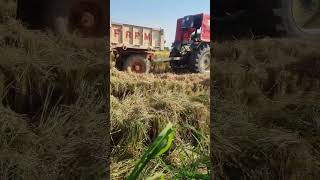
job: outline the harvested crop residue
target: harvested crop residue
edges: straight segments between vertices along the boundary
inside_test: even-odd
[[[165,126],[169,121],[173,123],[177,129],[175,140],[175,146],[164,156],[158,159],[153,160],[144,171],[141,177],[146,177],[150,176],[156,172],[164,172],[167,179],[179,178],[187,172],[191,175],[205,174],[201,176],[208,176],[209,164],[209,85],[209,75],[191,74],[179,75],[167,73],[163,74],[149,74],[145,75],[122,72],[112,69],[111,74],[111,122],[112,142],[113,148],[112,155],[111,174],[114,179],[121,179],[128,174],[149,144]],[[167,170],[170,166],[171,171]]]
[[[320,167],[320,130],[320,100],[320,75],[320,42],[313,42],[296,39],[264,39],[252,41],[240,41],[218,44],[215,49],[213,74],[211,83],[214,93],[212,94],[213,102],[211,108],[214,116],[211,129],[213,135],[211,140],[213,173],[217,179],[236,179],[240,177],[252,179],[315,179],[319,177]]]
[[[0,115],[0,179],[94,179],[106,178],[107,137],[106,130],[107,126],[106,121],[107,114],[103,75],[104,69],[104,39],[96,40],[94,44],[83,46],[83,40],[73,36],[61,38],[54,36],[50,33],[32,31],[25,28],[21,23],[14,19],[16,2],[12,1],[0,1],[0,8]]]

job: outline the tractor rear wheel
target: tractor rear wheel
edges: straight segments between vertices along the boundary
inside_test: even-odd
[[[282,32],[289,36],[297,37],[319,37],[320,33],[320,0],[279,0],[278,8],[274,10],[274,15],[279,18],[280,22],[276,26],[277,32]]]
[[[146,56],[138,55],[132,55],[125,59],[124,61],[123,70],[126,71],[138,73],[145,73],[145,74],[149,73],[151,66],[151,64],[149,60],[144,57]]]
[[[190,57],[190,67],[191,71],[199,73],[203,73],[210,72],[210,63],[211,59],[210,52],[210,47],[208,44],[201,47],[196,51],[193,52]]]

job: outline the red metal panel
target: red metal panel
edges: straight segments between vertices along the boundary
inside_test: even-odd
[[[201,35],[201,40],[206,42],[210,42],[210,15],[206,14],[203,14],[202,26]]]
[[[194,28],[189,28],[189,30],[188,28],[186,32],[185,30],[183,42],[189,42],[190,38],[191,38],[191,34],[197,29]]]
[[[180,18],[177,20],[176,33],[175,41],[180,42],[181,42],[182,32],[182,27],[181,29],[182,23],[182,19],[184,18]]]
[[[203,17],[202,20],[201,37],[200,37],[202,41],[206,42],[210,42],[210,15],[206,14],[202,13],[204,14],[197,14],[193,16],[197,16],[200,15]],[[182,27],[181,29],[182,23],[182,19],[184,18],[180,18],[177,20],[176,33],[175,42],[182,42],[182,40],[187,41],[188,41],[189,37],[194,30],[195,32],[195,29],[191,28],[187,30],[183,35],[182,37]],[[182,38],[183,37],[183,40]]]

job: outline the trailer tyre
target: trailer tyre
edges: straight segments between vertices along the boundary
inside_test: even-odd
[[[105,5],[104,1],[92,0],[56,0],[51,2],[50,7],[50,13],[48,18],[49,26],[51,26],[57,34],[63,34],[76,32],[80,34],[81,36],[86,37],[102,37],[106,33],[105,29],[107,20],[107,11],[104,7]]]
[[[131,55],[133,56],[129,56],[124,62],[123,70],[125,71],[139,73],[145,73],[145,74],[149,73],[151,66],[151,64],[149,60],[144,57],[146,56],[138,55]]]
[[[210,52],[210,47],[208,44],[199,48],[199,50],[192,53],[190,57],[190,67],[193,72],[201,73],[205,73],[210,72],[210,63],[211,59]]]

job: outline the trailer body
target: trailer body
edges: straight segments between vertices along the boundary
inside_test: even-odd
[[[113,48],[135,49],[139,50],[158,51],[164,50],[164,43],[165,45],[164,36],[164,30],[160,28],[157,29],[148,27],[140,26],[129,24],[124,24],[120,23],[112,22],[110,30],[110,34],[111,46]]]

